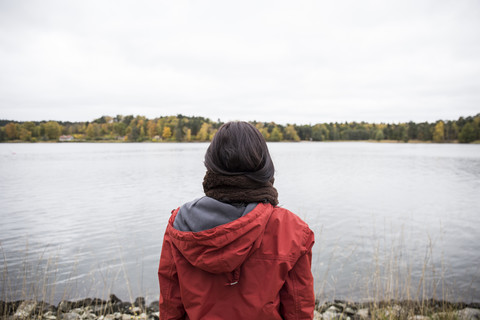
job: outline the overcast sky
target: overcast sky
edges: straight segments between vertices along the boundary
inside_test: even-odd
[[[179,114],[208,117],[214,120],[252,120],[304,124],[335,121],[389,122],[451,120],[480,113],[480,1],[475,0],[319,1],[224,1],[126,1],[122,0],[106,1],[44,1],[0,0],[0,119],[90,121],[103,115],[132,114],[153,117]]]

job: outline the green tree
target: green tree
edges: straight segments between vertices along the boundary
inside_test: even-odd
[[[87,139],[92,140],[100,138],[100,134],[101,128],[99,124],[97,123],[91,123],[87,126],[86,133]]]
[[[144,126],[140,126],[139,135],[139,137],[137,139],[138,142],[144,141],[145,139],[145,131]]]
[[[312,129],[312,140],[315,141],[324,141],[328,139],[329,135],[329,131],[326,125],[324,124],[316,124]]]
[[[383,130],[379,129],[378,129],[375,134],[375,140],[379,141],[384,140],[384,135]]]
[[[174,134],[175,138],[176,141],[180,142],[184,140],[184,131],[182,125],[183,122],[181,121],[180,120],[174,130]]]
[[[62,126],[55,121],[50,121],[46,123],[45,122],[44,127],[45,135],[48,139],[53,140],[57,140],[60,136],[62,132]]]
[[[338,125],[337,123],[330,125],[331,129],[329,130],[330,134],[330,136],[329,140],[331,140],[335,141],[340,139],[340,134],[339,130]]]
[[[312,126],[308,125],[302,125],[300,126],[295,126],[295,128],[297,132],[300,139],[301,140],[312,140]]]
[[[5,131],[5,127],[0,127],[0,142],[5,141],[7,141],[8,138],[6,133]]]
[[[458,137],[459,138],[459,142],[463,143],[467,143],[472,142],[476,140],[475,131],[473,124],[469,122],[470,123],[466,123],[461,130]]]
[[[123,122],[117,122],[113,124],[113,131],[116,135],[121,136],[125,136],[126,134],[126,130],[128,126]]]

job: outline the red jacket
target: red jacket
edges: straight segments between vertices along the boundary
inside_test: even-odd
[[[231,222],[208,230],[197,232],[186,232],[177,230],[172,226],[179,209],[174,211],[169,221],[164,238],[158,273],[160,288],[160,319],[249,319],[312,319],[315,301],[311,268],[311,249],[314,243],[314,235],[306,223],[288,210],[268,204],[260,203],[248,214]]]

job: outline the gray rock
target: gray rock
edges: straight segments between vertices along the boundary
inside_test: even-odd
[[[114,318],[117,320],[123,319],[122,318],[122,313],[118,312],[115,312],[114,314]]]
[[[393,305],[392,307],[387,309],[385,313],[386,317],[391,318],[391,317],[395,318],[399,318],[402,313],[403,309],[398,305]],[[418,320],[420,320],[419,318]]]
[[[47,311],[47,312],[43,314],[42,319],[45,320],[56,320],[57,318],[57,316],[51,311]]]
[[[121,302],[115,304],[115,309],[113,309],[117,312],[124,313],[133,314],[132,311],[132,304],[128,302]]]
[[[148,319],[151,320],[159,320],[159,312],[155,312],[151,314],[150,315]]]
[[[79,314],[75,312],[71,311],[73,312],[64,313],[61,319],[64,320],[79,320],[81,319]]]
[[[344,310],[344,313],[348,315],[348,316],[352,316],[356,314],[358,312],[353,308],[348,306],[348,308],[347,306]]]
[[[73,303],[69,301],[63,300],[58,304],[57,309],[59,312],[66,313],[70,311],[72,307]]]
[[[321,304],[323,305],[318,305],[318,308],[317,309],[320,314],[324,313],[330,306],[330,304],[326,303]]]
[[[466,308],[457,312],[457,314],[460,320],[480,320],[480,310],[478,309],[470,308]]]
[[[364,309],[359,309],[356,314],[358,316],[362,319],[368,319],[369,317],[369,309],[367,308],[362,308]]]
[[[121,319],[124,320],[132,320],[134,317],[132,315],[128,314],[123,314]]]
[[[107,311],[108,304],[101,304],[99,305],[94,305],[90,307],[92,313],[93,313],[98,316],[103,315],[104,315],[108,312]]]
[[[82,320],[93,320],[97,319],[97,316],[93,313],[89,312],[85,312],[81,317]]]
[[[38,301],[37,304],[35,312],[35,314],[42,315],[48,312],[52,312],[52,314],[56,314],[57,309],[56,306],[50,304],[43,301]]]
[[[138,307],[132,307],[132,309],[131,310],[134,315],[138,315],[142,313],[142,311],[143,313],[142,308]]]
[[[321,316],[321,318],[327,320],[331,320],[336,319],[337,315],[337,313],[329,311],[324,312]]]
[[[112,302],[112,304],[119,303],[123,302],[116,296],[117,295],[111,294],[110,297],[110,302]]]
[[[338,312],[344,312],[342,311],[346,308],[346,304],[340,301],[336,301],[333,305],[336,309],[337,307]]]
[[[80,315],[83,315],[86,311],[86,309],[84,308],[76,308],[72,310],[71,311]]]
[[[26,319],[30,317],[33,313],[37,305],[37,302],[33,301],[23,301],[18,307],[15,313],[14,314],[13,319]]]
[[[10,302],[0,301],[0,315],[5,316],[13,315],[17,309],[18,307],[23,301],[14,301]]]
[[[143,313],[139,314],[139,315],[135,317],[135,320],[147,320],[147,315],[144,313]]]
[[[153,301],[153,302],[149,304],[148,309],[151,312],[149,313],[158,312],[159,310],[159,301],[157,300],[158,301]]]
[[[134,302],[134,305],[143,309],[145,309],[145,298],[143,297],[137,297]]]
[[[329,311],[326,311],[321,315],[322,319],[327,320],[340,320],[344,319],[346,320],[350,320],[350,317],[347,317],[347,316],[340,313],[333,312]]]

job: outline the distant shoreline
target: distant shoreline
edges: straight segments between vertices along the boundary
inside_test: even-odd
[[[109,140],[85,140],[63,141],[56,141],[52,140],[46,141],[34,141],[12,140],[10,141],[1,141],[0,144],[31,144],[44,143],[48,144],[55,143],[69,144],[82,143],[116,143],[114,144],[123,143],[129,144],[136,143],[152,143],[169,144],[176,143],[187,144],[206,143],[210,143],[210,141],[150,141],[133,142],[131,141]],[[461,143],[457,140],[449,141],[439,142],[416,140],[403,141],[393,140],[376,140],[371,139],[367,140],[338,140],[316,141],[291,141],[287,140],[279,141],[268,141],[268,143],[331,143],[354,142],[380,143],[403,144],[471,144],[480,144],[480,140],[476,140],[472,142],[468,143]]]
[[[135,116],[131,115],[103,116],[92,121],[81,122],[49,121],[30,121],[24,122],[0,119],[0,141],[15,141],[19,140],[35,142],[44,141],[75,141],[142,142],[146,141],[161,142],[200,142],[211,141],[220,127],[225,123],[220,120],[212,122],[209,118],[179,115],[173,116],[162,116],[151,119],[139,115]],[[440,120],[433,122],[380,123],[356,122],[336,122],[309,124],[278,124],[274,122],[267,122],[249,121],[268,142],[333,141],[360,141],[401,142],[416,141],[440,143],[449,142],[469,143],[480,140],[480,113],[474,116],[461,117],[457,120]]]

